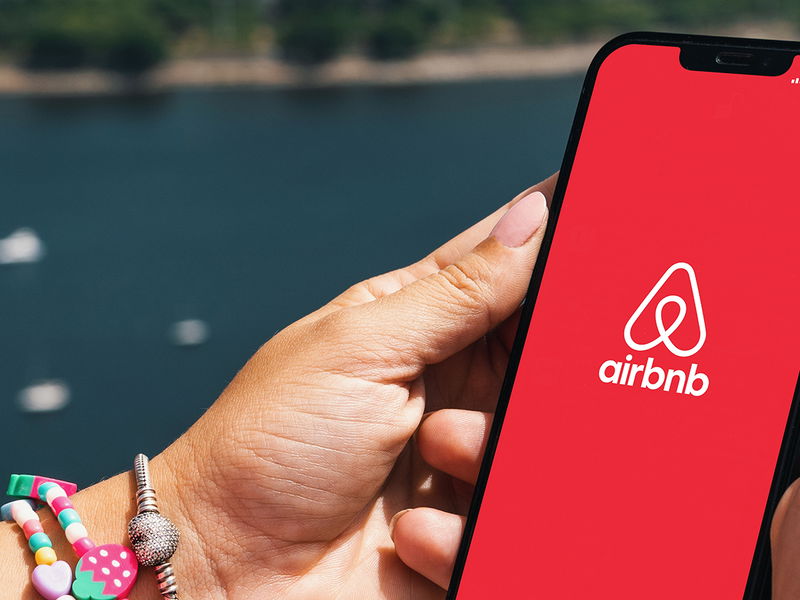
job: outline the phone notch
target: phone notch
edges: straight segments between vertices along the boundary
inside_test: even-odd
[[[794,52],[752,47],[744,47],[698,44],[688,44],[681,47],[680,56],[680,62],[683,67],[689,70],[725,73],[734,73],[767,76],[780,76],[789,70],[795,56]]]

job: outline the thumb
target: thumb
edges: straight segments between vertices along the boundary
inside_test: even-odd
[[[413,372],[399,375],[411,377],[424,365],[440,362],[485,335],[513,313],[524,297],[543,236],[548,212],[545,196],[537,191],[522,198],[507,211],[486,239],[459,260],[422,279],[414,282],[393,293],[357,308],[372,313],[364,316],[379,335],[372,338],[384,340],[391,348],[385,348],[399,357],[394,363],[400,370]]]

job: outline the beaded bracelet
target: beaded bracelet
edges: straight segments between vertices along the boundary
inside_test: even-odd
[[[138,563],[132,551],[118,544],[106,544],[98,546],[90,539],[86,529],[63,488],[56,483],[47,482],[40,485],[38,489],[39,498],[47,503],[63,529],[67,538],[79,559],[75,571],[75,580],[72,586],[73,595],[79,600],[113,600],[126,597],[136,581],[138,570]]]
[[[28,542],[28,546],[34,554],[37,565],[31,574],[31,583],[40,595],[47,600],[76,600],[69,594],[72,584],[72,569],[67,562],[58,560],[51,540],[43,531],[39,515],[33,509],[32,503],[26,500],[17,500],[6,505],[11,517],[21,528]]]
[[[61,596],[46,596],[34,583],[34,587],[48,600],[111,600],[124,599],[135,583],[138,571],[138,563],[132,551],[118,544],[108,544],[97,546],[89,537],[86,529],[68,497],[64,484],[72,490],[78,489],[73,484],[34,476],[12,475],[9,493],[16,495],[27,495],[47,503],[63,529],[68,540],[79,559],[75,571],[75,581],[72,583],[72,572],[65,573],[62,567],[58,574],[52,570],[46,571],[52,580],[52,590],[59,589],[67,582],[67,592]],[[28,500],[11,502],[10,511],[15,521],[39,519]],[[41,543],[43,547],[52,547],[51,541],[40,531],[36,531],[36,525],[31,525],[29,544],[34,552],[34,545]],[[45,551],[42,559],[54,557]],[[70,583],[73,596],[68,596]],[[43,589],[50,593],[50,589],[43,585]],[[62,562],[54,559],[53,565]],[[19,515],[19,520],[14,514],[15,510]]]

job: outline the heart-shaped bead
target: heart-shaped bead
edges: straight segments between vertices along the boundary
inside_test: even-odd
[[[57,561],[50,565],[43,564],[36,567],[33,572],[32,577],[32,584],[39,594],[47,600],[56,600],[60,597],[70,593],[72,582],[72,570],[69,564],[64,561]]]

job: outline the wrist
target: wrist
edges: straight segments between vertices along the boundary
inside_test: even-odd
[[[181,600],[228,598],[219,581],[213,558],[221,556],[220,548],[210,544],[199,525],[206,522],[200,513],[206,504],[195,502],[203,480],[193,466],[195,461],[180,455],[180,449],[174,446],[151,461],[151,471],[160,511],[176,525],[180,532],[179,548],[171,560],[175,570]],[[98,545],[112,543],[130,547],[127,532],[128,521],[136,514],[136,487],[133,474],[129,471],[99,483],[75,494],[70,499],[88,530],[90,538]],[[42,600],[30,582],[35,563],[24,536],[15,523],[0,523],[0,578],[6,591],[22,600]],[[50,538],[58,558],[75,566],[77,559],[57,520],[49,509],[43,508],[39,512],[43,528]],[[136,584],[129,595],[128,600],[161,600],[153,568],[140,567]]]
[[[216,585],[212,562],[208,559],[207,548],[193,518],[185,510],[187,502],[181,490],[191,490],[194,484],[185,477],[178,477],[179,471],[170,466],[171,459],[160,455],[151,461],[151,471],[160,511],[176,525],[180,532],[180,541],[178,549],[170,561],[174,565],[181,600],[212,599],[226,597]],[[137,513],[135,497],[136,487],[132,472],[128,471],[83,490],[71,498],[75,508],[88,528],[90,537],[97,544],[115,543],[130,547],[127,531],[128,522]],[[56,519],[49,510],[44,509],[40,512],[45,531],[52,532],[51,538],[58,556],[74,566],[77,560]],[[140,566],[136,583],[127,600],[158,600],[162,598],[159,592],[153,568]],[[34,591],[30,596],[24,596],[25,600],[38,598]]]
[[[180,539],[177,550],[170,560],[174,568],[178,587],[178,596],[183,600],[226,598],[227,594],[220,584],[214,558],[218,557],[221,553],[204,527],[210,525],[205,508],[207,504],[200,499],[204,496],[204,478],[197,467],[192,452],[184,452],[177,444],[173,445],[150,461],[151,474],[160,512],[174,523],[180,532]],[[139,580],[147,579],[149,584],[137,584],[137,591],[141,587],[144,594],[133,593],[128,600],[147,600],[160,597],[153,568],[140,567]],[[131,473],[126,473],[131,487],[130,499],[131,507],[131,517],[136,513],[135,500],[136,487]],[[147,595],[151,586],[156,595]],[[127,525],[129,518],[124,523],[127,539]]]
[[[75,495],[72,500],[74,505],[88,527],[90,535],[97,544],[116,543],[130,547],[126,525],[136,513],[135,496],[136,487],[131,472],[126,472],[88,488]],[[173,484],[161,461],[156,460],[151,467],[159,500],[159,509],[174,522],[180,531],[181,537],[179,548],[171,560],[176,572],[181,600],[222,597],[207,586],[211,579],[208,565],[203,554],[203,547],[195,545],[196,533],[193,523],[181,515],[181,503],[170,490]],[[161,598],[153,569],[140,566],[136,584],[129,596],[129,600],[157,600]],[[66,558],[73,566],[75,562],[74,554],[62,535],[58,535],[58,556]],[[51,515],[43,516],[46,530],[55,530],[60,526]]]

